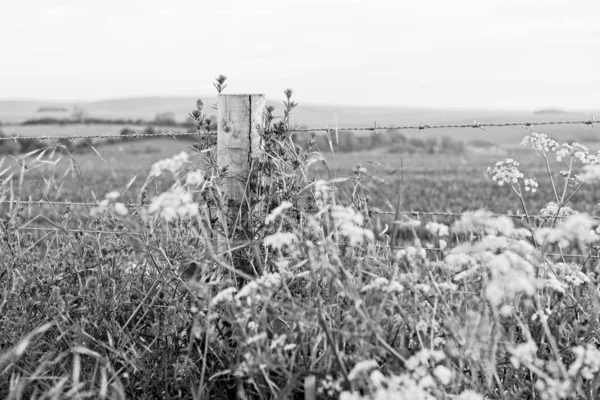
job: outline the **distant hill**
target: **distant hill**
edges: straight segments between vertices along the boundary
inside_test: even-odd
[[[518,122],[555,120],[558,116],[554,113],[521,111],[446,109],[407,107],[377,107],[341,106],[313,104],[298,98],[299,105],[294,111],[292,118],[294,122],[313,128],[336,127],[372,127],[376,121],[378,127],[427,124],[471,124],[475,121],[482,122]],[[68,109],[69,113],[76,107],[83,107],[92,118],[137,119],[152,120],[159,113],[172,112],[177,120],[184,121],[190,111],[194,109],[197,97],[139,97],[86,102],[38,101],[34,100],[0,101],[0,121],[5,124],[16,123],[33,118],[39,118],[39,108]],[[518,142],[528,131],[519,127],[491,128],[484,130],[474,128],[454,129],[405,130],[401,132],[407,136],[433,137],[448,136],[456,140],[474,140],[483,139],[498,144],[508,144]],[[540,127],[539,131],[547,133],[561,140],[581,140],[585,138],[595,140],[600,134],[591,127],[575,126],[550,126]],[[216,103],[216,96],[199,96],[204,102],[206,115],[216,114],[216,110],[212,110],[212,105]],[[268,100],[267,103],[276,106],[276,114],[280,114],[283,108],[281,101]],[[590,114],[573,114],[568,118],[581,119]],[[52,112],[46,112],[44,116],[51,116]],[[360,131],[364,134],[370,134],[370,131]],[[61,112],[59,117],[64,117],[65,113]]]

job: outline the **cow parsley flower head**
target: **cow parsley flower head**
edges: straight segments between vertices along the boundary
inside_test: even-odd
[[[429,232],[436,236],[449,236],[449,228],[447,225],[435,222],[428,222],[425,227]]]
[[[200,170],[195,170],[189,172],[186,177],[186,184],[190,186],[195,186],[197,187],[203,184],[205,180],[205,176],[204,171]]]
[[[335,223],[335,225],[338,229],[340,234],[348,238],[350,246],[355,246],[365,241],[365,240],[372,241],[374,240],[374,235],[372,231],[361,227],[364,221],[364,216],[352,208],[337,205],[331,208],[333,209],[331,213]]]
[[[212,298],[211,305],[217,305],[221,303],[227,303],[233,301],[234,294],[237,292],[237,288],[233,287],[229,287],[224,289],[218,293]]]
[[[184,218],[190,218],[199,215],[198,205],[194,202],[192,194],[180,186],[176,186],[153,198],[148,208],[148,213],[153,214],[157,213],[168,222],[173,220],[179,217]]]
[[[524,181],[524,185],[525,191],[531,191],[529,192],[534,193],[536,192],[539,185],[535,178],[531,178],[529,179],[525,179]]]
[[[189,155],[185,152],[181,152],[173,157],[160,160],[152,165],[150,173],[150,177],[157,177],[161,175],[164,171],[168,171],[175,174],[183,168],[183,166],[189,162]]]
[[[594,184],[600,182],[600,165],[593,165],[585,165],[583,169],[585,171],[581,174],[577,175],[577,179],[582,182],[590,184]]]
[[[599,160],[597,156],[589,154],[589,149],[585,146],[578,143],[569,144],[565,143],[556,151],[556,157],[559,162],[566,158],[570,158],[572,160],[576,160],[580,162],[585,165],[591,165],[598,164]]]
[[[545,134],[543,134],[532,132],[531,135],[526,136],[522,141],[521,144],[523,146],[532,148],[544,154],[557,149],[559,144],[555,140],[551,139]]]
[[[108,210],[110,205],[112,205],[115,213],[119,215],[124,216],[128,215],[129,211],[124,203],[118,202],[114,202],[121,196],[120,192],[115,190],[110,192],[106,194],[104,199],[98,202],[98,206],[93,208],[91,211],[91,216],[96,216],[105,212]]]
[[[281,250],[286,247],[292,246],[292,245],[297,239],[296,234],[289,232],[277,232],[273,234],[265,237],[263,242],[265,247],[271,247],[275,249]]]
[[[265,223],[268,224],[275,221],[276,220],[278,216],[282,215],[284,211],[293,207],[292,203],[291,203],[287,201],[283,201],[281,204],[271,211],[271,212],[265,219]]]
[[[500,186],[504,185],[505,183],[510,184],[516,184],[519,180],[524,178],[524,174],[518,170],[520,163],[513,159],[506,159],[506,160],[497,162],[493,167],[488,167],[486,172],[491,178],[494,181]]]
[[[530,339],[526,342],[519,344],[513,348],[509,350],[512,354],[512,356],[510,360],[514,367],[517,368],[522,364],[531,365],[536,358],[536,354],[538,349],[535,341]]]

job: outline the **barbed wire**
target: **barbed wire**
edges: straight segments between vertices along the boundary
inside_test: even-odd
[[[166,132],[160,132],[152,134],[144,133],[138,133],[126,135],[114,134],[77,135],[54,135],[50,136],[46,135],[36,136],[22,136],[18,135],[14,136],[8,136],[0,137],[2,141],[12,140],[16,142],[24,140],[68,140],[72,141],[76,139],[109,139],[113,138],[118,139],[134,139],[147,138],[170,137],[175,138],[179,136],[191,136],[198,135],[198,132],[179,132],[170,131]],[[216,132],[200,132],[200,135],[216,134]]]
[[[377,126],[375,122],[373,127],[352,127],[330,128],[312,128],[292,129],[293,132],[304,132],[323,131],[327,132],[351,130],[356,131],[373,131],[377,133],[378,130],[421,130],[430,129],[453,128],[481,128],[492,127],[508,127],[521,126],[528,127],[548,125],[565,125],[584,124],[594,127],[596,123],[600,123],[593,114],[590,120],[573,120],[551,121],[537,121],[493,123],[482,123],[474,122],[470,124],[427,124],[396,126],[387,126],[383,127]]]
[[[539,121],[491,123],[484,123],[474,122],[470,124],[428,124],[387,126],[379,127],[376,123],[371,127],[344,127],[332,128],[328,127],[322,128],[297,128],[291,129],[291,132],[323,132],[346,131],[372,131],[378,134],[378,130],[414,130],[437,129],[464,128],[476,128],[483,129],[489,127],[511,127],[520,126],[527,127],[551,125],[574,125],[579,124],[588,125],[594,127],[596,123],[600,123],[592,114],[592,119],[586,120]],[[150,134],[146,133],[137,133],[125,135],[117,134],[73,135],[62,135],[20,136],[21,135],[0,137],[0,141],[12,140],[16,142],[20,140],[64,140],[87,139],[135,139],[146,138],[169,137],[175,138],[179,136],[191,136],[198,135],[198,132],[182,132],[168,131]],[[200,132],[201,135],[214,135],[218,132],[211,131],[206,132]]]
[[[40,207],[44,205],[69,206],[96,207],[101,206],[100,201],[92,202],[51,201],[43,200],[8,200],[0,200],[0,204],[6,204],[23,205],[36,206]],[[424,217],[461,217],[467,215],[473,215],[476,211],[451,212],[435,211],[401,210],[397,214],[411,215],[417,218]],[[495,217],[506,217],[514,219],[525,220],[528,218],[540,220],[565,219],[567,216],[542,215],[536,214],[531,215],[508,213],[492,213],[488,216]],[[144,207],[143,205],[136,203],[129,202],[127,203],[122,203],[125,207],[136,208]],[[590,215],[589,217],[600,221],[600,216],[594,216]],[[110,202],[106,207],[111,206]],[[395,214],[391,212],[387,214]]]
[[[574,254],[552,253],[544,253],[545,256],[559,257],[570,258],[575,258],[580,257],[590,259],[600,259],[600,255],[586,254]],[[421,247],[426,251],[430,252],[435,251],[441,252],[449,249],[444,249],[437,247]],[[394,250],[406,250],[410,247],[398,246],[393,246],[389,249]]]
[[[28,205],[35,206],[51,205],[62,206],[101,206],[100,201],[94,202],[83,202],[61,201],[50,201],[39,199],[41,200],[0,200],[0,204]],[[140,207],[140,205],[136,203],[122,203],[127,207]]]
[[[397,212],[400,214],[409,214],[414,216],[418,218],[422,216],[430,216],[453,217],[461,217],[464,215],[474,214],[474,211],[455,212],[427,211],[410,211],[402,210]],[[521,214],[503,213],[492,213],[491,216],[494,217],[509,217],[509,218],[526,220],[527,218],[540,219],[552,219],[556,218],[559,219],[566,218],[566,216],[540,215],[536,214],[530,215]],[[589,216],[592,218],[600,220],[600,216]]]

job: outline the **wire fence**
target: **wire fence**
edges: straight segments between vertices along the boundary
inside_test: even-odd
[[[294,132],[323,132],[346,131],[372,131],[376,133],[380,130],[414,130],[471,128],[484,129],[488,127],[522,127],[531,128],[535,126],[562,125],[586,125],[594,127],[596,123],[600,123],[593,114],[589,120],[535,121],[514,122],[492,123],[484,123],[474,122],[470,124],[430,124],[408,125],[377,126],[376,121],[372,127],[357,127],[295,128],[290,131]],[[163,131],[165,132],[147,133],[136,133],[124,135],[118,134],[72,135],[13,136],[0,137],[0,141],[39,140],[64,140],[87,139],[135,139],[146,138],[169,137],[176,138],[179,136],[195,136],[199,134],[217,134],[213,131],[201,132],[187,132]]]
[[[34,206],[41,207],[45,205],[56,206],[83,207],[100,207],[100,201],[92,202],[51,201],[43,200],[8,200],[0,200],[0,204],[8,204],[24,206]],[[466,215],[473,215],[476,211],[445,212],[441,211],[401,210],[394,213],[401,215],[410,215],[417,219],[424,217],[445,217],[460,218]],[[540,220],[549,220],[566,218],[562,216],[547,215],[531,214],[496,213],[490,213],[490,217],[507,217],[513,219],[526,221],[527,219]],[[138,208],[144,206],[137,203],[128,202],[122,204],[127,207],[132,208]],[[600,216],[589,216],[594,219],[600,220]],[[395,214],[392,212],[387,212],[384,214]]]
[[[312,128],[292,129],[293,132],[318,132],[357,131],[371,131],[377,134],[379,130],[412,130],[469,128],[484,129],[488,127],[524,127],[531,128],[535,126],[562,125],[586,125],[594,127],[598,122],[593,114],[590,119],[582,120],[538,121],[487,123],[474,122],[470,124],[427,124],[411,125],[377,126],[376,122],[372,127],[360,127]],[[170,137],[176,139],[180,136],[215,135],[215,131],[197,132],[180,132],[167,131],[163,132],[156,132],[152,134],[135,132],[127,135],[115,134],[77,135],[10,136],[0,137],[0,141],[6,141],[11,140],[16,142],[26,140],[65,140],[86,139],[132,139]],[[99,202],[51,201],[39,199],[41,200],[0,200],[0,204],[6,204],[36,206],[50,205],[55,206],[95,207],[100,205]],[[398,214],[411,215],[416,218],[425,217],[460,217],[473,212],[456,212],[400,210]],[[526,220],[527,218],[542,219],[555,218],[549,216],[501,213],[496,213],[491,216],[498,217],[503,216],[515,219]],[[128,207],[141,207],[136,203],[124,203]],[[592,217],[600,221],[600,217]]]

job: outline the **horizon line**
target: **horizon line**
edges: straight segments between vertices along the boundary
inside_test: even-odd
[[[504,111],[508,112],[513,111],[530,112],[546,110],[555,110],[567,113],[574,113],[589,112],[593,110],[600,111],[600,108],[590,107],[571,109],[559,106],[519,107],[490,106],[430,105],[410,105],[400,104],[396,105],[384,104],[346,103],[298,101],[300,107],[303,104],[311,106],[325,106],[338,108],[345,107],[370,108],[395,108],[418,109],[431,109],[455,111]],[[199,99],[216,97],[220,94],[204,95],[165,95],[154,94],[150,95],[132,95],[117,97],[106,97],[86,100],[80,99],[35,98],[25,97],[21,98],[17,97],[0,98],[0,102],[38,102],[61,103],[95,103],[115,101],[143,99],[155,99],[192,98]],[[266,101],[281,101],[281,99],[274,99],[266,97]],[[252,94],[250,93],[223,93],[226,94]],[[253,93],[256,94],[264,94],[262,93]]]

